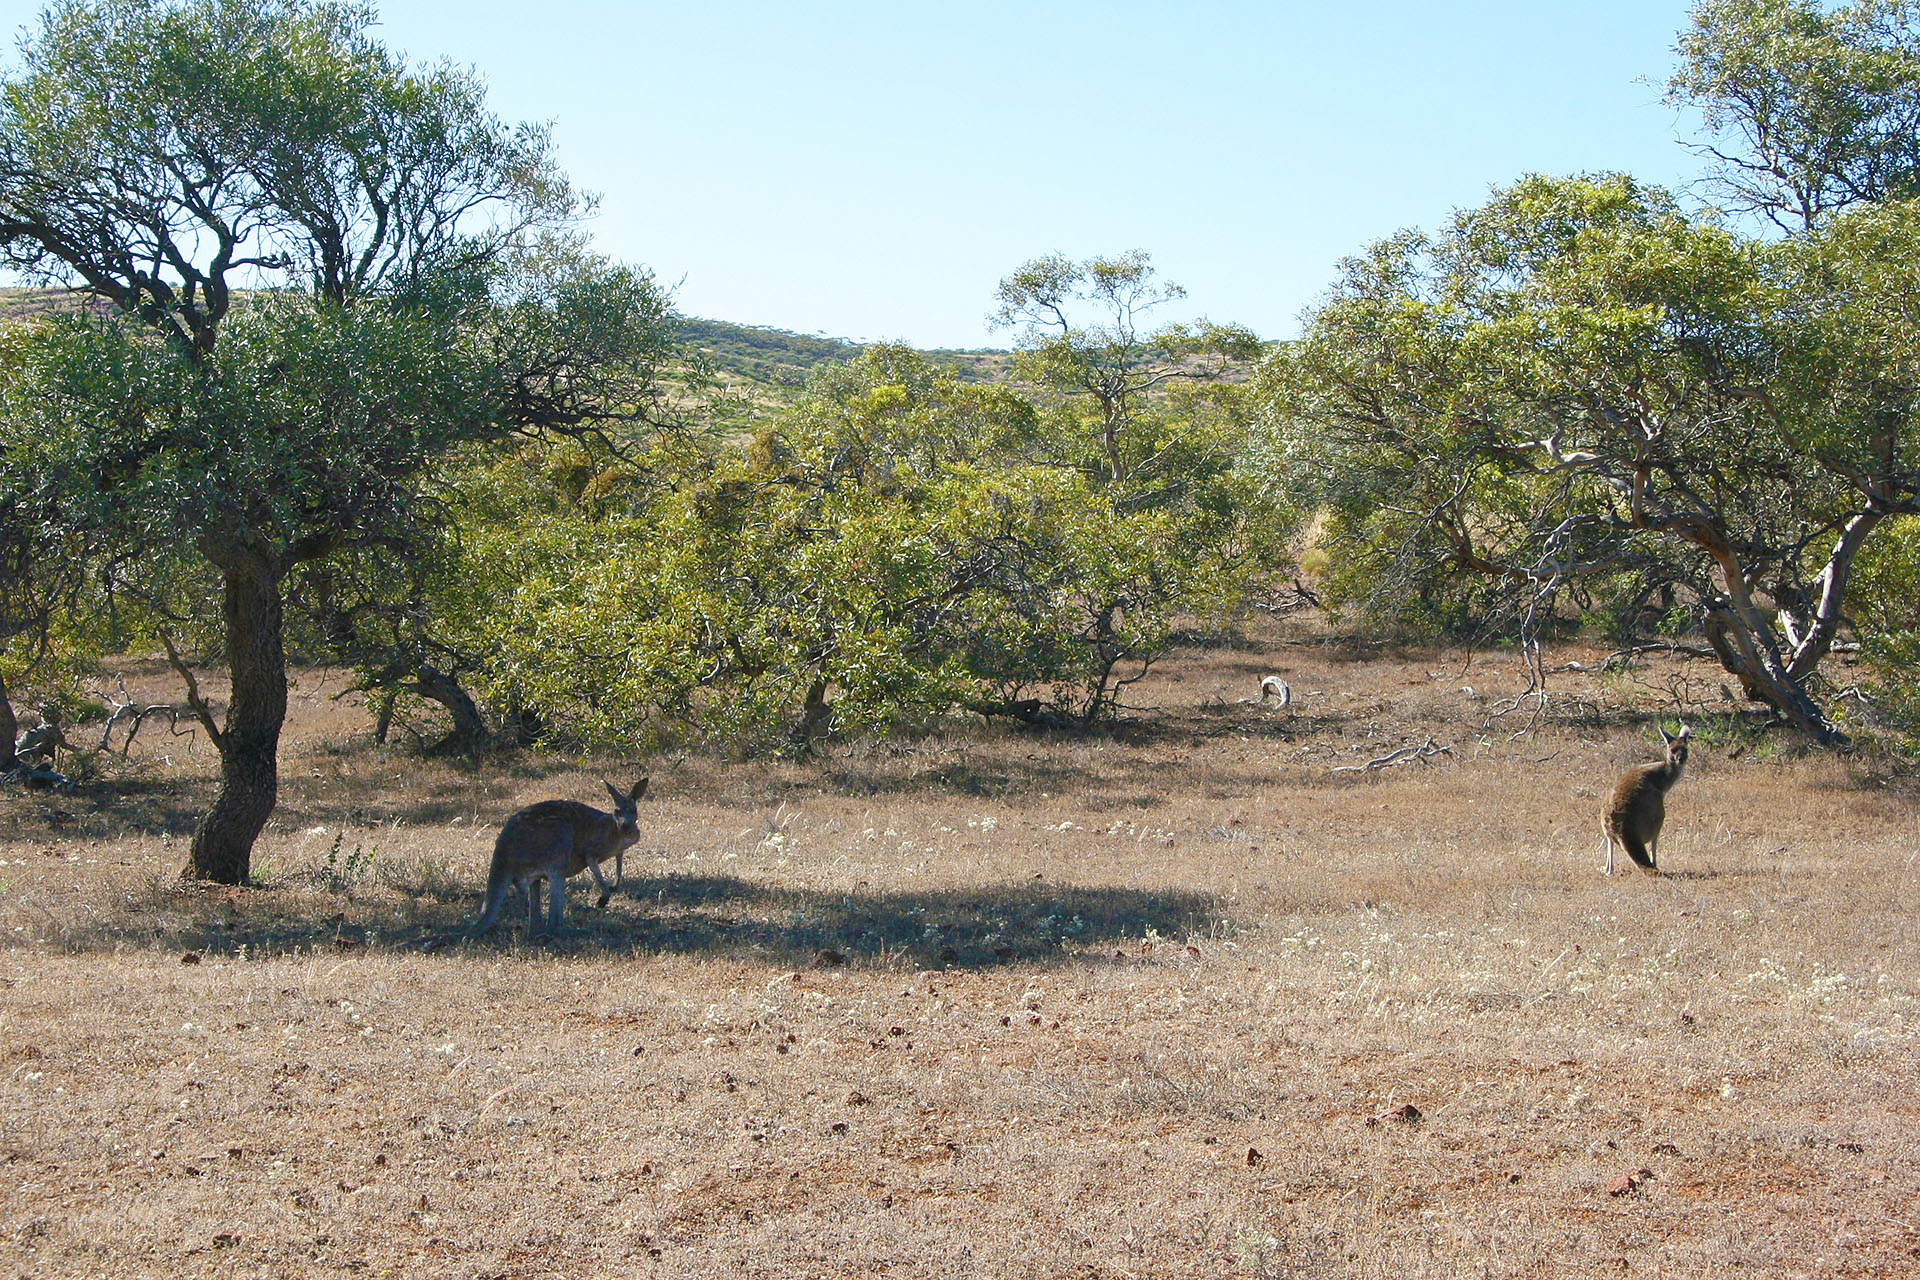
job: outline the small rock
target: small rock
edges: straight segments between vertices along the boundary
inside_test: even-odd
[[[1423,1119],[1423,1113],[1411,1103],[1404,1103],[1370,1118],[1365,1122],[1371,1127],[1390,1122],[1394,1123],[1413,1124]]]
[[[1263,1154],[1256,1148],[1250,1146],[1245,1153],[1245,1162],[1248,1167],[1254,1167],[1260,1164],[1264,1159]]]
[[[844,953],[830,948],[825,948],[816,952],[814,958],[816,965],[824,967],[840,966],[846,964],[847,958]]]
[[[1607,1185],[1607,1193],[1611,1196],[1617,1197],[1630,1194],[1654,1176],[1651,1169],[1643,1167],[1632,1171],[1615,1175]]]
[[[197,965],[201,963],[203,958],[202,953],[190,951],[185,953],[181,956],[180,961],[183,965]]]

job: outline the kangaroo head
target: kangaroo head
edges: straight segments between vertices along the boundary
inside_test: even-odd
[[[624,834],[634,836],[638,835],[637,812],[637,803],[646,792],[650,778],[641,778],[628,792],[624,794],[610,783],[605,784],[614,804],[613,815]]]
[[[1666,753],[1667,763],[1675,770],[1676,776],[1687,760],[1690,731],[1683,723],[1678,733],[1669,735],[1662,726],[1660,731]]]

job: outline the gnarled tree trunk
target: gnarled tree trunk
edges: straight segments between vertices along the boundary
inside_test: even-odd
[[[223,884],[244,884],[249,877],[251,848],[271,815],[277,799],[277,747],[287,708],[281,581],[284,571],[280,557],[265,548],[210,545],[211,539],[202,546],[223,576],[226,647],[232,689],[226,723],[214,736],[221,759],[221,781],[213,804],[194,833],[189,875]],[[212,734],[214,729],[203,707],[196,707]]]
[[[1778,639],[1754,601],[1744,574],[1732,551],[1723,545],[1706,547],[1719,565],[1725,600],[1710,603],[1705,628],[1707,639],[1724,667],[1739,680],[1747,697],[1775,708],[1787,721],[1818,745],[1831,746],[1846,742],[1846,737],[1807,693],[1802,680],[1817,665],[1818,655],[1805,664],[1805,671],[1796,671],[1780,649]],[[1822,622],[1822,636],[1827,635],[1837,620],[1837,605],[1834,618]],[[1844,586],[1844,565],[1837,572]]]
[[[399,687],[438,703],[446,709],[452,720],[452,729],[445,737],[428,749],[432,755],[461,755],[477,753],[487,745],[491,735],[477,705],[472,697],[452,674],[423,663],[415,667],[413,681]]]
[[[15,744],[18,727],[16,717],[11,704],[10,694],[2,678],[0,678],[0,771],[13,769],[15,762]]]

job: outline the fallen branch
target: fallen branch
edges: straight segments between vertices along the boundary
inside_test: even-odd
[[[31,789],[49,789],[61,792],[71,792],[76,784],[76,779],[48,767],[37,767],[21,763],[0,774],[0,781],[18,782]]]
[[[1623,663],[1635,657],[1649,653],[1664,653],[1669,655],[1718,661],[1718,657],[1711,648],[1674,642],[1655,643],[1631,646],[1614,651],[1601,660],[1598,668],[1603,671],[1618,662]]]
[[[1348,772],[1371,771],[1413,761],[1424,761],[1440,754],[1453,755],[1451,746],[1437,744],[1430,736],[1423,744],[1406,746],[1360,765],[1332,767],[1334,772]]]
[[[127,757],[137,734],[149,716],[166,716],[169,720],[171,734],[175,737],[194,734],[195,728],[179,729],[180,710],[170,704],[150,704],[143,707],[135,703],[122,682],[120,686],[120,698],[116,701],[110,695],[105,699],[113,709],[104,726],[99,742],[89,754],[102,754],[111,752],[111,734],[118,725],[127,720],[132,720],[120,750],[123,759]]]

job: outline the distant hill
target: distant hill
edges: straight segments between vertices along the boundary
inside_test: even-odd
[[[757,382],[797,387],[815,365],[850,360],[859,353],[859,345],[840,339],[805,335],[781,329],[682,316],[679,323],[682,340],[707,354],[718,372]]]
[[[680,321],[682,340],[706,353],[722,377],[780,387],[799,387],[817,364],[848,361],[860,353],[862,345],[842,339],[806,335],[775,328],[683,316]],[[1012,353],[992,350],[968,351],[937,349],[924,352],[934,361],[954,367],[969,381],[994,381],[1006,376]]]
[[[851,360],[861,352],[861,345],[842,339],[796,333],[780,329],[699,318],[680,317],[680,335],[685,342],[705,352],[724,382],[757,384],[769,388],[794,389],[802,385],[810,371],[818,364]],[[61,289],[0,287],[0,323],[86,304],[86,295]],[[1009,352],[936,350],[924,353],[938,362],[956,367],[968,381],[993,381],[1005,376],[1012,360]]]
[[[29,319],[35,316],[55,311],[73,312],[85,306],[100,308],[106,306],[93,297],[71,290],[50,288],[0,287],[0,323]]]

